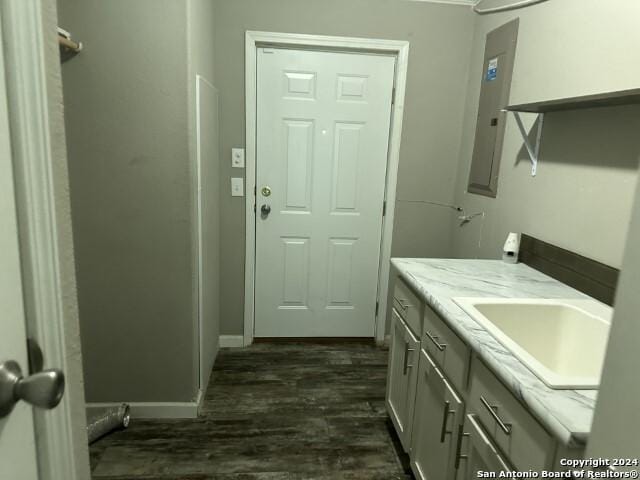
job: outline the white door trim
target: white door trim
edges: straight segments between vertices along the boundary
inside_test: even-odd
[[[390,53],[397,56],[397,61],[394,81],[395,89],[395,98],[392,110],[386,183],[386,214],[383,221],[378,287],[378,314],[376,318],[375,335],[376,342],[383,343],[385,334],[385,318],[390,262],[393,223],[395,207],[396,189],[408,62],[409,42],[405,41],[299,34],[247,31],[245,39],[245,60],[246,162],[245,183],[246,187],[245,288],[244,324],[244,346],[253,343],[255,312],[255,285],[256,235],[255,228],[256,218],[254,209],[255,199],[254,187],[256,180],[256,139],[257,73],[256,60],[258,47],[266,45],[282,47],[294,47],[314,50],[323,49],[332,49],[338,51],[357,51],[373,53]]]
[[[47,87],[60,81],[59,73],[51,75],[46,66],[52,55],[58,61],[58,49],[55,32],[54,6],[39,0],[0,1],[4,36],[2,40],[7,62],[7,82],[15,178],[18,205],[28,330],[30,335],[38,339],[45,356],[45,367],[61,368],[67,376],[67,390],[60,404],[52,411],[34,411],[40,480],[57,479],[82,480],[88,473],[88,450],[84,428],[79,432],[78,426],[84,426],[84,398],[81,390],[76,398],[72,398],[71,390],[81,389],[82,368],[80,356],[68,353],[77,348],[79,330],[65,332],[65,317],[70,314],[64,309],[76,299],[65,298],[63,284],[72,281],[65,273],[64,259],[58,243],[60,235],[57,210],[62,200],[55,196],[53,167],[62,152],[53,150],[58,138],[64,146],[64,130],[60,125],[63,114],[51,116],[51,112],[58,107],[57,96],[51,97]]]
[[[197,304],[198,338],[197,342],[198,354],[198,374],[199,390],[206,391],[209,381],[211,372],[207,371],[208,367],[205,363],[204,353],[203,324],[203,301],[205,293],[203,290],[203,244],[204,240],[203,236],[202,191],[203,187],[202,182],[202,166],[201,143],[202,136],[200,94],[200,80],[209,86],[217,95],[218,91],[214,85],[203,75],[195,74],[195,131],[196,129],[195,142],[196,161],[195,170],[195,191],[196,243],[197,283]]]

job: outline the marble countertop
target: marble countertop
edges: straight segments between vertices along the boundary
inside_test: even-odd
[[[454,302],[453,297],[551,298],[590,299],[586,295],[523,264],[510,265],[498,260],[448,259],[421,259],[393,258],[391,262],[399,274],[452,329],[464,340],[538,420],[551,433],[562,443],[572,447],[585,445],[591,426],[597,390],[553,390],[548,387],[511,353]]]

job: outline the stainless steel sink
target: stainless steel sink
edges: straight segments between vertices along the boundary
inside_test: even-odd
[[[453,298],[458,305],[508,349],[548,386],[555,389],[598,389],[609,331],[612,312],[611,308],[594,300],[554,299]]]

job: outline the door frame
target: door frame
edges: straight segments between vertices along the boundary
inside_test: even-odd
[[[243,344],[247,346],[253,342],[255,319],[255,275],[256,253],[256,214],[254,210],[256,177],[257,89],[257,49],[264,46],[313,50],[330,50],[338,52],[375,53],[384,53],[396,56],[396,65],[394,77],[395,94],[391,114],[385,193],[386,211],[383,217],[377,293],[378,311],[375,322],[375,339],[378,344],[384,342],[387,297],[397,180],[409,51],[409,41],[300,34],[253,31],[245,31],[245,120],[246,138],[245,142],[246,158],[245,184],[246,188],[245,207],[245,291]]]
[[[59,55],[56,30],[57,14],[54,2],[35,0],[0,0],[0,8],[3,25],[2,47],[5,52],[7,92],[19,226],[21,255],[28,334],[37,338],[45,355],[45,366],[60,368],[65,372],[67,383],[66,392],[59,405],[52,411],[34,411],[36,443],[40,480],[59,479],[80,480],[88,475],[89,463],[82,384],[82,370],[73,260],[68,257],[70,252],[61,246],[60,240],[71,242],[70,208],[65,193],[67,178],[56,178],[53,167],[66,157],[62,108],[60,70],[48,68],[54,60],[59,66]]]

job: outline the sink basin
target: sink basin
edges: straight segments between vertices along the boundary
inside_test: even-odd
[[[483,298],[453,298],[456,303],[499,342],[508,349],[551,389],[595,389],[599,387],[612,314],[611,308],[594,300],[584,299],[511,299]]]

